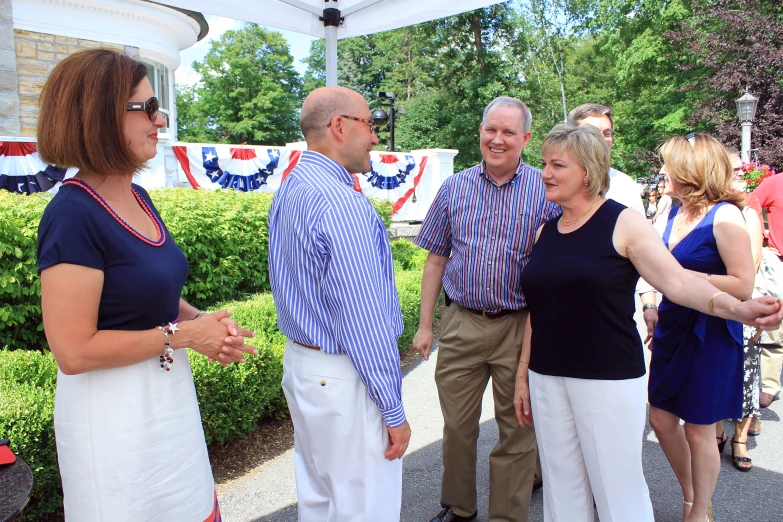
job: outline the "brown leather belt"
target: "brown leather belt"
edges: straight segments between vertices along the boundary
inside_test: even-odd
[[[320,351],[320,348],[316,346],[307,345],[305,344],[294,341],[294,342],[300,346],[310,349]]]
[[[512,313],[518,312],[520,310],[507,309],[503,309],[495,311],[479,310],[466,307],[459,305],[464,310],[478,315],[482,315],[488,319],[492,319],[499,318]]]

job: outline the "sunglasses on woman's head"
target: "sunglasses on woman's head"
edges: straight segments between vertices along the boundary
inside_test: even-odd
[[[159,111],[159,100],[154,96],[143,102],[129,102],[127,105],[127,111],[142,111],[146,112],[148,117],[153,123],[156,121]]]

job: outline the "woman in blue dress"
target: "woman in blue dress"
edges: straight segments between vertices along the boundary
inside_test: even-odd
[[[711,499],[720,470],[719,454],[716,450],[714,423],[725,418],[740,418],[742,414],[743,374],[742,325],[738,322],[719,318],[673,303],[664,296],[659,309],[659,316],[653,338],[649,383],[650,423],[681,485],[684,497],[683,520],[691,522],[711,521]],[[707,134],[696,134],[669,140],[661,148],[664,164],[661,171],[666,181],[666,194],[681,200],[683,206],[671,208],[663,238],[671,253],[684,268],[705,279],[718,289],[740,300],[750,299],[754,281],[754,270],[749,237],[741,211],[743,196],[732,190],[732,167],[723,145]]]

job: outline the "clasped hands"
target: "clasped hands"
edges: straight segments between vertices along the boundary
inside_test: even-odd
[[[180,329],[188,323],[186,327],[188,334],[192,341],[190,348],[208,357],[209,362],[218,362],[227,368],[234,362],[245,362],[244,353],[258,354],[258,350],[245,343],[245,338],[251,338],[255,335],[253,331],[239,327],[238,323],[230,318],[232,312],[222,310],[212,313],[206,313],[194,320],[185,322],[180,324]]]

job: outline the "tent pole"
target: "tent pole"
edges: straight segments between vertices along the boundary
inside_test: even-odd
[[[325,48],[326,70],[326,86],[337,86],[337,26],[325,26]]]

